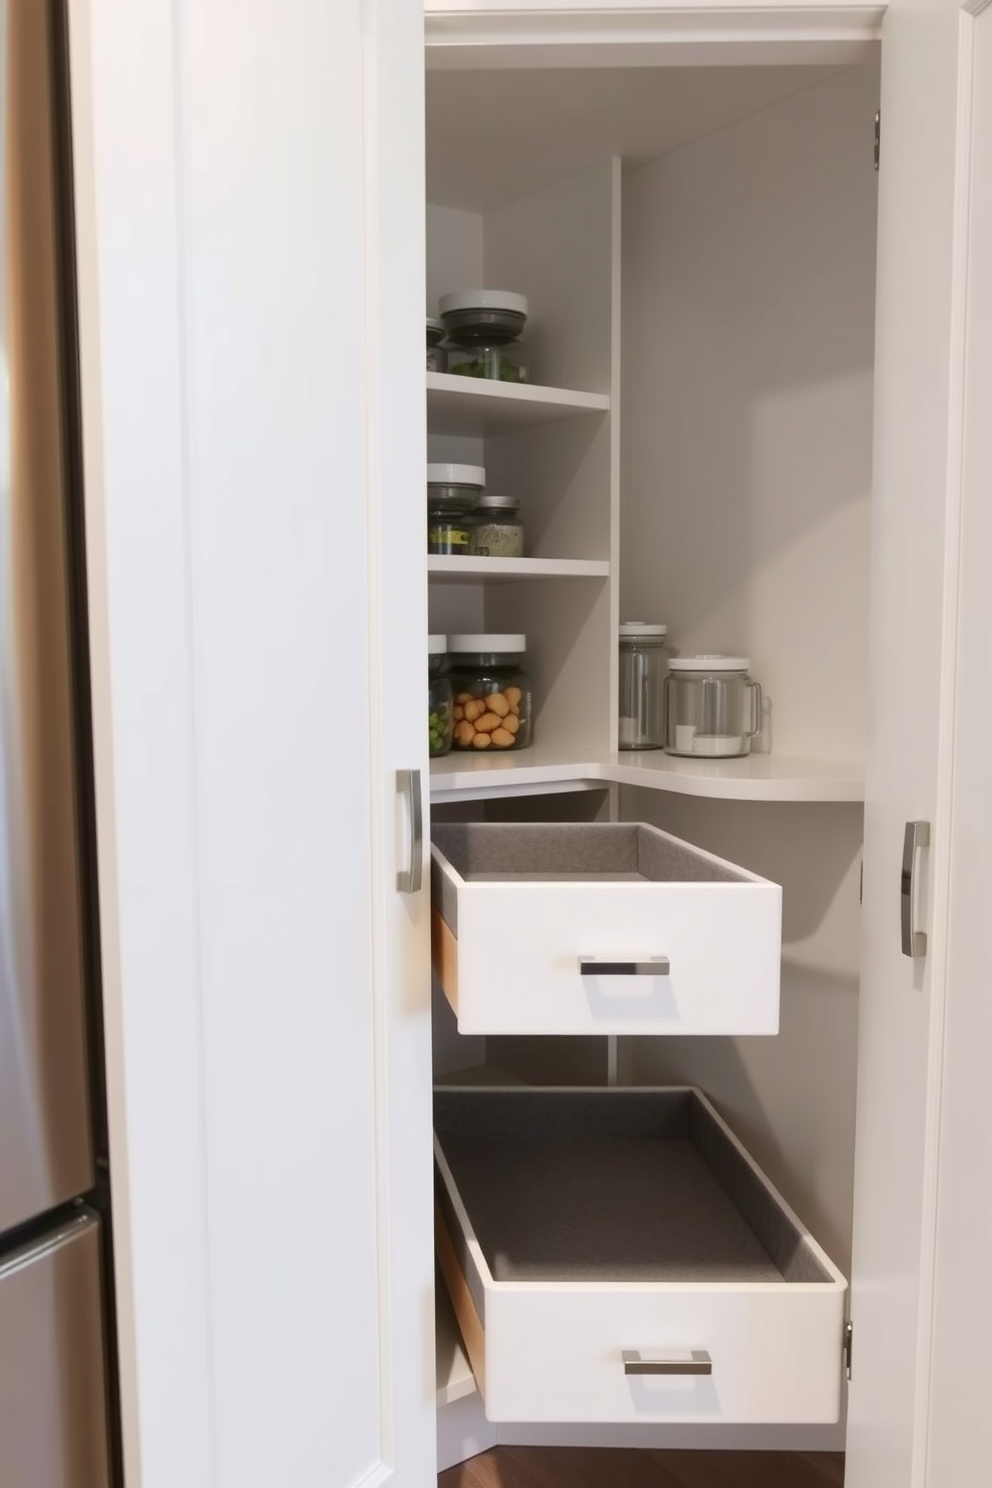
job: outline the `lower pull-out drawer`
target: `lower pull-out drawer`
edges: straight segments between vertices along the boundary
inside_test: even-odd
[[[635,824],[436,824],[432,836],[432,934],[434,970],[458,1018],[459,1031],[468,1034],[775,1034],[778,1030],[781,942],[781,888],[650,826]]]
[[[839,1419],[846,1282],[701,1094],[694,1089],[514,1089],[447,1088],[434,1091],[438,1258],[491,1421],[813,1423]]]

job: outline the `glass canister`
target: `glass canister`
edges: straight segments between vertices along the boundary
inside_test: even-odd
[[[507,751],[526,747],[531,741],[532,700],[530,679],[525,669],[526,636],[519,634],[464,634],[449,636],[448,640],[453,698],[454,749]]]
[[[711,758],[744,756],[750,752],[751,740],[760,733],[762,716],[762,693],[760,685],[748,676],[750,662],[747,658],[716,655],[671,658],[665,687],[667,720],[665,752],[673,755]]]
[[[447,365],[446,353],[442,345],[445,334],[442,324],[438,319],[428,317],[426,321],[426,371],[431,372],[445,372]]]
[[[473,555],[500,558],[516,558],[524,556],[524,529],[519,517],[519,501],[513,497],[487,494],[481,497],[471,515],[470,522],[472,535],[471,550]]]
[[[656,749],[664,747],[664,689],[666,669],[667,626],[636,621],[621,623],[619,630],[619,749],[624,750]]]
[[[447,369],[451,374],[512,382],[526,382],[528,375],[527,351],[519,338],[527,320],[528,306],[526,296],[509,291],[481,289],[444,294],[439,301],[439,314],[446,333]]]
[[[445,755],[450,751],[453,725],[452,710],[452,688],[446,665],[447,636],[434,634],[428,636],[428,714],[429,756],[436,757]]]
[[[485,483],[485,468],[476,466],[444,463],[427,465],[427,550],[429,554],[468,556],[471,543],[471,526],[465,519],[483,494]]]

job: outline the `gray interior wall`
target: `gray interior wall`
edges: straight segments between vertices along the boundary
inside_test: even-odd
[[[651,821],[783,885],[783,951],[780,1031],[776,1037],[626,1039],[621,1067],[624,1078],[634,1083],[687,1083],[702,1087],[736,1134],[846,1275],[850,1265],[857,1054],[859,899],[862,810],[856,805],[718,802],[646,791],[624,790],[620,807],[627,818]]]

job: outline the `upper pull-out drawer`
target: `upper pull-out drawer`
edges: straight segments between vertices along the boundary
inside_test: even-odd
[[[490,1420],[567,1422],[787,1423],[836,1421],[840,1411],[846,1282],[702,1095],[694,1089],[446,1089],[435,1091],[435,1142],[438,1257]]]
[[[432,833],[433,967],[465,1034],[773,1034],[778,1032],[782,893],[778,886],[650,826],[629,824],[471,824],[436,824]]]

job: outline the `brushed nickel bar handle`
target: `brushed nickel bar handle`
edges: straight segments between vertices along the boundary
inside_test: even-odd
[[[401,769],[396,772],[397,791],[405,798],[410,819],[410,843],[408,868],[397,871],[396,880],[397,891],[406,894],[418,893],[422,886],[423,846],[423,824],[421,774],[419,769]]]
[[[919,851],[930,846],[930,823],[925,821],[906,822],[905,828],[900,890],[901,912],[901,946],[903,955],[915,959],[925,957],[927,950],[927,933],[917,927],[916,912],[916,865]]]
[[[622,1353],[625,1374],[629,1375],[710,1376],[713,1371],[711,1355],[705,1350],[674,1351],[668,1353],[652,1352],[643,1353],[639,1350],[624,1349]]]
[[[668,976],[670,972],[670,963],[667,957],[660,956],[637,960],[614,960],[603,958],[579,957],[579,971],[582,976],[616,975],[623,976],[641,975],[646,976]]]

